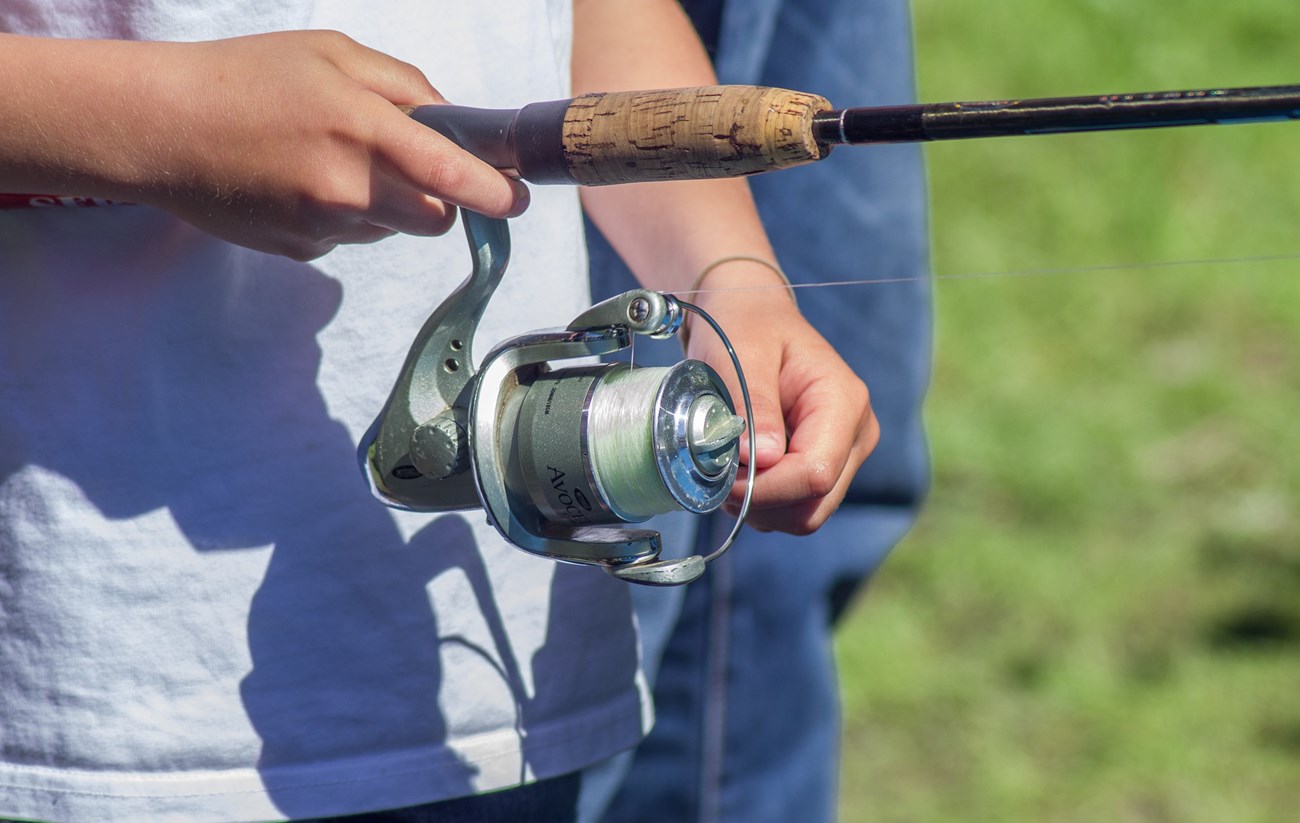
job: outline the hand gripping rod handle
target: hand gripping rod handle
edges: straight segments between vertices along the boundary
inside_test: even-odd
[[[813,117],[831,106],[820,96],[780,89],[749,86],[713,86],[680,89],[587,94],[572,99],[529,104],[518,110],[481,109],[447,105],[430,105],[406,109],[412,118],[440,132],[489,164],[536,184],[604,185],[640,182],[734,177],[785,168],[821,159],[830,151],[813,138]]]

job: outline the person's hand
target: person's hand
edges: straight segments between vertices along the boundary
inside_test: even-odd
[[[446,102],[417,68],[361,45],[339,33],[303,30],[197,43],[20,40],[14,47],[58,49],[43,66],[66,58],[72,65],[47,94],[45,108],[63,106],[45,117],[62,117],[49,127],[65,145],[48,147],[46,168],[67,169],[64,186],[84,184],[93,191],[50,192],[114,197],[160,207],[211,233],[235,243],[304,260],[319,256],[338,244],[370,242],[398,232],[422,235],[442,234],[453,224],[456,204],[495,217],[517,215],[527,206],[527,189],[402,113],[396,106]]]
[[[454,219],[453,203],[492,216],[514,216],[527,205],[526,189],[400,112],[395,105],[445,102],[425,77],[412,66],[365,47],[340,34],[329,32],[287,32],[196,44],[173,44],[153,68],[151,85],[171,123],[165,149],[175,170],[166,178],[152,181],[146,198],[208,231],[241,244],[302,259],[319,256],[337,244],[373,241],[396,232],[429,236],[447,231]]]
[[[743,496],[746,467],[751,459],[756,460],[757,477],[747,523],[760,530],[808,534],[819,528],[842,502],[852,478],[879,441],[879,424],[871,409],[867,387],[799,313],[787,291],[781,288],[707,291],[690,300],[712,315],[729,337],[744,368],[754,410],[757,456],[749,456],[746,436],[741,437],[741,471],[726,508],[735,514]],[[697,318],[691,324],[688,354],[713,366],[727,383],[738,409],[742,401],[737,380],[725,348],[707,325]],[[741,271],[748,263],[733,263],[709,276],[708,289],[725,289],[729,281],[753,283],[757,270]]]

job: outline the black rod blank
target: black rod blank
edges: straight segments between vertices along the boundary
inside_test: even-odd
[[[1300,85],[1181,91],[1003,101],[943,103],[830,110],[814,116],[813,137],[821,145],[914,142],[1004,136],[1165,127],[1253,121],[1300,119]]]

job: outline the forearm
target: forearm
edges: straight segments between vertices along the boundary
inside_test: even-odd
[[[141,148],[146,142],[138,133],[145,119],[137,108],[141,89],[153,75],[149,48],[144,44],[115,41],[64,40],[0,34],[0,122],[7,124],[0,131],[0,191],[63,194],[132,199],[138,196],[146,175]]]
[[[366,47],[336,32],[278,32],[194,44],[0,37],[0,190],[126,199],[162,208],[217,236],[254,248],[308,260],[342,243],[371,242],[395,233],[438,234],[452,225],[454,203],[496,217],[518,214],[527,204],[526,189],[403,114],[396,104],[437,103],[442,97],[417,68]]]
[[[773,254],[753,204],[747,183],[742,179],[635,184],[582,189],[583,204],[592,218],[644,285],[664,290],[688,290],[704,267],[725,256],[742,255],[772,260]],[[712,85],[717,81],[707,56],[679,4],[673,0],[575,0],[574,93]],[[709,278],[711,283],[776,282],[775,273],[758,265],[741,263],[717,269]]]

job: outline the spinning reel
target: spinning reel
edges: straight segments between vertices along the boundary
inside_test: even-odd
[[[417,335],[386,405],[361,442],[359,457],[373,493],[388,506],[417,511],[448,511],[481,507],[500,535],[519,549],[560,561],[598,565],[619,579],[656,586],[689,583],[734,542],[748,512],[754,477],[752,459],[740,514],[730,536],[709,555],[662,560],[659,532],[625,527],[674,510],[703,514],[722,506],[738,474],[740,437],[748,427],[750,454],[755,453],[748,388],[734,351],[715,321],[698,308],[655,291],[632,290],[590,308],[563,329],[532,332],[504,341],[491,350],[476,370],[469,349],[486,305],[503,277],[511,247],[507,222],[461,210],[474,265],[470,277],[435,310]],[[739,377],[746,418],[737,417],[732,399],[717,373],[701,361],[687,359],[669,368],[638,368],[612,363],[553,366],[552,362],[608,354],[629,347],[635,334],[666,339],[680,329],[686,310],[701,316],[722,339]]]

